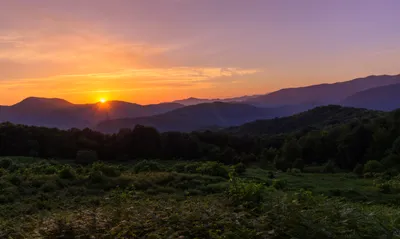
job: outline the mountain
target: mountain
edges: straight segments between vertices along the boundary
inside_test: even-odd
[[[292,108],[284,108],[284,107],[275,109],[261,108],[250,105],[238,103],[233,103],[216,102],[212,103],[204,103],[185,107],[168,112],[163,114],[146,117],[120,119],[101,122],[97,127],[98,130],[104,132],[116,132],[122,128],[132,128],[137,124],[155,127],[160,131],[185,131],[185,132],[203,129],[223,127],[238,125],[258,119],[271,118],[280,115],[290,114]]]
[[[141,105],[120,101],[112,101],[104,103],[88,104],[73,104],[61,99],[55,99],[30,97],[12,106],[0,106],[0,122],[9,121],[13,123],[39,126],[54,127],[65,129],[70,128],[80,128],[91,127],[104,120],[131,117],[142,117],[164,113],[182,107],[182,105],[175,103],[166,103],[150,105]]]
[[[355,107],[362,108],[372,109],[376,110],[391,111],[400,108],[400,84],[394,84],[392,85],[382,86],[362,91],[348,97],[341,102],[342,105]]]
[[[296,88],[291,88],[279,90],[271,93],[246,100],[243,102],[258,106],[271,107],[275,107],[284,105],[307,104],[311,106],[317,106],[331,104],[338,104],[346,98],[358,92],[377,87],[400,83],[400,75],[393,76],[385,75],[379,76],[369,76],[365,78],[360,78],[349,81],[330,84],[322,84]]]
[[[323,128],[329,126],[351,121],[352,120],[365,118],[370,119],[378,116],[382,114],[382,112],[348,107],[344,107],[336,105],[330,105],[328,106],[321,106],[301,113],[286,117],[263,120],[259,120],[241,125],[236,127],[231,127],[223,130],[224,132],[238,134],[260,135],[269,134],[276,134],[293,132],[301,130],[308,130],[318,128]]]
[[[230,102],[235,103],[233,102],[239,103],[248,100],[252,99],[258,96],[255,95],[253,96],[243,96],[231,98],[221,99],[203,99],[191,97],[186,99],[179,100],[173,101],[173,103],[177,103],[188,106],[191,105],[201,104],[204,103],[223,102]]]
[[[24,112],[41,110],[40,111],[56,109],[61,109],[68,108],[73,106],[73,104],[63,99],[55,98],[47,98],[29,97],[16,104],[10,107],[12,108],[16,111]]]

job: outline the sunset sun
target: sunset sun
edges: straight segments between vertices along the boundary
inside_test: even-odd
[[[104,98],[100,98],[99,102],[100,100],[100,103],[106,103],[108,101]]]

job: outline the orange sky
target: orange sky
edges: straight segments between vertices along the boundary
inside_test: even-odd
[[[373,74],[400,74],[400,48],[400,33],[397,28],[400,18],[396,11],[400,5],[398,1],[384,0],[385,4],[370,0],[349,2],[342,0],[324,2],[307,0],[300,4],[294,2],[290,4],[279,1],[256,1],[252,2],[237,0],[205,1],[153,0],[120,0],[116,2],[105,0],[71,0],[67,1],[35,0],[0,0],[0,104],[13,104],[29,96],[64,98],[74,103],[96,102],[101,98],[130,101],[143,104],[163,102],[189,97],[210,98],[220,98],[265,93],[282,88],[348,80]]]

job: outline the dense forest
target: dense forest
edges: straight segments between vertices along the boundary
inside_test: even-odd
[[[399,163],[400,143],[400,110],[387,113],[334,106],[324,106],[300,114],[285,118],[279,123],[279,119],[255,122],[253,126],[245,125],[238,131],[232,132],[224,130],[215,132],[208,131],[187,133],[175,132],[159,133],[156,129],[139,125],[132,129],[121,129],[118,134],[107,135],[87,129],[81,130],[76,129],[64,130],[16,125],[4,122],[0,127],[0,155],[35,156],[45,158],[69,159],[76,158],[79,153],[86,153],[92,160],[115,161],[124,161],[144,159],[179,160],[200,160],[204,159],[221,162],[227,164],[243,163],[274,164],[278,169],[285,170],[292,167],[295,162],[307,165],[321,165],[328,164],[343,170],[352,170],[359,164],[364,164],[370,160],[379,161],[386,167],[392,168]],[[252,134],[257,131],[262,132],[256,135]]]

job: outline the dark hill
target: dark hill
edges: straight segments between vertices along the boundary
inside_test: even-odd
[[[154,127],[161,131],[191,131],[211,127],[224,127],[242,124],[253,120],[273,117],[279,110],[260,108],[253,106],[244,104],[215,102],[213,103],[206,103],[189,106],[158,115],[147,117],[112,120],[103,122],[98,125],[97,129],[104,132],[116,132],[122,128],[132,128],[138,124]],[[282,110],[278,113],[284,113]]]
[[[224,132],[239,134],[261,135],[266,134],[274,134],[294,132],[302,129],[323,128],[325,127],[343,123],[356,119],[373,118],[381,114],[380,112],[363,109],[352,108],[348,107],[343,107],[335,105],[330,105],[315,108],[301,113],[286,117],[264,120],[259,120],[236,127],[232,127],[224,130]]]
[[[359,92],[345,99],[341,104],[347,106],[371,109],[377,110],[390,111],[400,108],[400,84],[394,84],[390,85],[378,87]]]
[[[338,104],[346,98],[358,92],[372,88],[400,83],[400,75],[393,76],[385,75],[379,76],[369,76],[365,78],[360,78],[349,81],[330,84],[324,84],[295,88],[284,89],[247,100],[245,103],[248,103],[262,106],[275,107],[283,105],[308,104],[314,106],[333,104]]]

